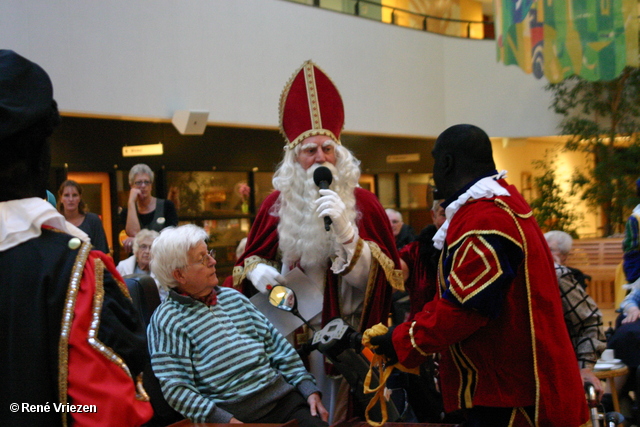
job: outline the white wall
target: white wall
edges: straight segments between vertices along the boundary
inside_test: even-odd
[[[529,136],[556,135],[560,117],[549,109],[552,97],[543,87],[549,82],[545,79],[538,80],[515,65],[506,66],[496,60],[496,41],[444,38],[445,64],[444,84],[445,88],[445,109],[447,126],[459,123],[472,123],[482,128],[491,136],[512,137]]]
[[[251,126],[278,126],[278,99],[285,82],[304,60],[312,59],[331,76],[343,95],[346,108],[346,131],[401,135],[436,136],[447,126],[461,122],[473,123],[485,128],[491,136],[522,136],[555,134],[557,118],[548,113],[548,94],[541,90],[541,83],[518,69],[496,63],[494,42],[456,39],[393,26],[280,0],[119,0],[97,1],[75,0],[1,0],[0,5],[0,47],[13,49],[43,66],[51,74],[61,111],[155,118],[170,118],[177,109],[208,109],[210,122]]]

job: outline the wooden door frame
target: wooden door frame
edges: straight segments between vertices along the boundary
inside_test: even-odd
[[[112,235],[112,216],[110,190],[110,178],[108,172],[67,172],[67,179],[73,180],[81,185],[86,184],[100,184],[101,203],[102,207],[100,214],[108,243],[112,253],[114,250]]]

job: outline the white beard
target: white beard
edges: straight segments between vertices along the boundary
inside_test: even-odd
[[[314,165],[305,171],[296,161],[293,167],[293,179],[282,180],[279,184],[281,194],[278,201],[277,211],[280,218],[278,227],[279,239],[279,247],[282,252],[284,265],[292,266],[299,262],[302,268],[313,266],[327,268],[330,259],[336,252],[336,246],[335,235],[332,228],[328,233],[324,227],[324,220],[317,215],[315,201],[320,197],[319,190],[313,179],[313,173],[318,166],[326,166],[332,171],[333,181],[330,188],[338,194],[346,205],[350,220],[355,227],[357,215],[355,205],[354,185],[349,183],[341,182],[340,174],[332,164]]]

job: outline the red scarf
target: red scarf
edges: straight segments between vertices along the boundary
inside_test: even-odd
[[[200,297],[195,297],[179,289],[176,289],[180,295],[190,297],[194,299],[203,303],[208,306],[212,306],[216,305],[217,301],[217,293],[215,289],[211,291],[208,295]]]

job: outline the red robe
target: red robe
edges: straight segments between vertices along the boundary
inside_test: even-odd
[[[360,324],[360,332],[382,321],[386,326],[391,302],[391,286],[402,289],[402,277],[398,254],[388,218],[375,195],[361,188],[355,188],[356,206],[359,213],[357,223],[359,238],[371,248],[373,273],[369,276]],[[257,291],[246,277],[245,268],[257,262],[265,262],[281,271],[277,227],[280,219],[272,213],[280,191],[274,191],[263,202],[249,233],[245,252],[238,260],[234,269],[234,285],[249,297]],[[341,315],[339,303],[339,275],[333,274],[328,263],[324,293],[322,324],[326,324],[330,320]]]
[[[436,230],[435,226],[431,225],[422,231],[416,240],[404,246],[400,251],[400,256],[407,265],[409,272],[409,276],[405,281],[405,289],[409,293],[410,309],[408,319],[412,319],[416,314],[422,310],[423,306],[434,298],[437,292],[437,258],[435,258],[439,252],[433,248],[432,238]]]
[[[442,391],[446,412],[478,406],[499,407],[535,407],[535,426],[580,426],[588,420],[588,411],[582,382],[564,320],[558,285],[550,252],[528,205],[515,188],[499,180],[511,195],[471,200],[461,207],[454,216],[448,230],[439,268],[439,294],[415,318],[415,322],[407,322],[398,326],[393,333],[393,341],[400,362],[407,367],[418,366],[430,353],[442,352],[440,370]],[[518,412],[513,425],[527,425]]]

